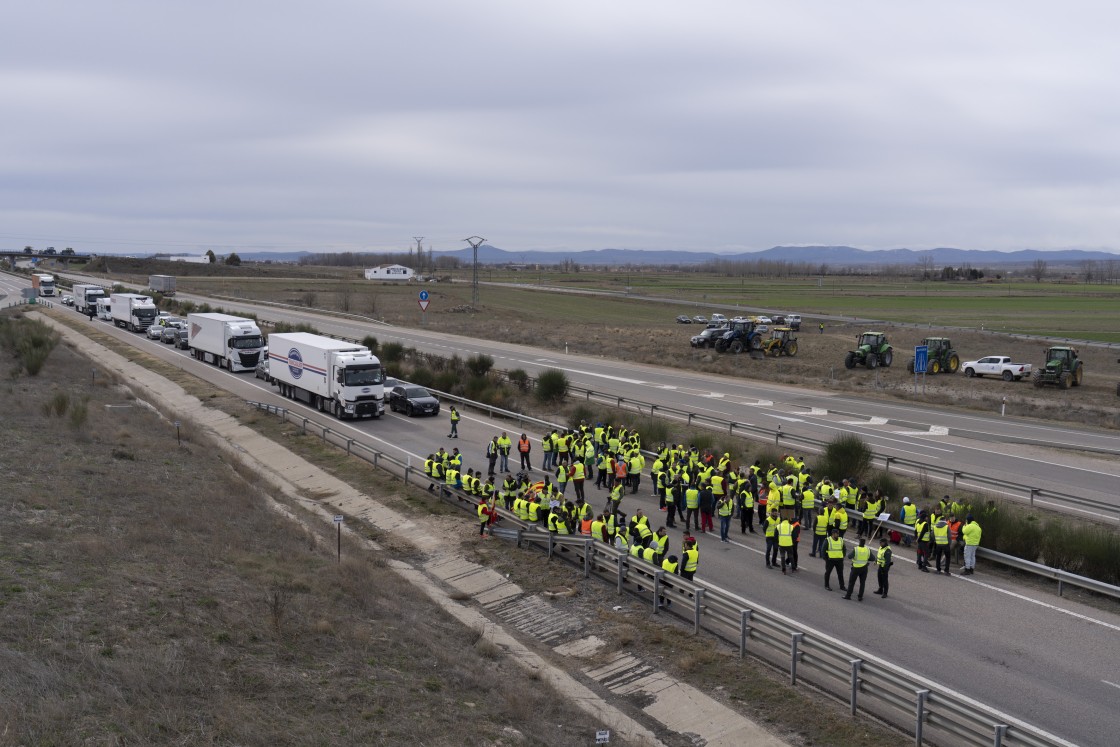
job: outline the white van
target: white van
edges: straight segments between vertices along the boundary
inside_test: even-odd
[[[800,314],[787,314],[785,317],[785,324],[797,332],[800,328],[802,319]]]
[[[721,325],[724,325],[728,323],[725,315],[717,313],[712,313],[709,318],[709,323],[717,323]]]

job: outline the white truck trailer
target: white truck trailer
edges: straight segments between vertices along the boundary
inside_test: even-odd
[[[72,294],[74,299],[74,309],[79,312],[85,314],[96,312],[96,303],[98,298],[106,297],[105,289],[102,286],[90,284],[73,284]]]
[[[112,321],[111,306],[111,298],[103,296],[97,298],[95,304],[97,318],[106,321]]]
[[[51,297],[55,295],[56,282],[53,275],[45,273],[33,273],[31,277],[32,283],[32,287],[38,291],[38,295],[42,297]]]
[[[270,374],[277,384],[282,395],[305,402],[323,412],[328,412],[341,419],[372,417],[377,419],[384,413],[384,374],[379,359],[367,348],[359,344],[308,333],[273,333],[268,338]]]
[[[150,296],[132,293],[114,293],[110,295],[112,320],[116,326],[126,328],[130,331],[137,332],[146,331],[155,321],[158,311]]]
[[[253,371],[260,360],[264,347],[262,333],[254,320],[220,313],[193,313],[187,315],[188,344],[192,354],[196,359],[226,368],[232,372]]]
[[[149,290],[154,293],[158,292],[164,295],[169,296],[174,295],[176,291],[176,277],[168,275],[149,275]]]

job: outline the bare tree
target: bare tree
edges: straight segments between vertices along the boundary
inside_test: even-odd
[[[1030,273],[1036,282],[1040,282],[1046,274],[1047,272],[1048,265],[1046,261],[1042,259],[1036,259],[1031,266]]]

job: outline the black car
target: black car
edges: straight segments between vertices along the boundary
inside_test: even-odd
[[[400,384],[392,388],[388,398],[390,410],[397,412],[402,412],[411,417],[418,414],[429,415],[438,415],[440,411],[440,402],[428,390],[420,386]]]
[[[183,350],[189,350],[189,331],[186,329],[179,329],[177,332],[177,338],[175,342],[176,347]]]
[[[717,340],[727,331],[728,327],[723,325],[714,327],[709,326],[698,335],[692,337],[690,342],[692,347],[697,348],[714,348],[716,339]]]
[[[692,319],[685,315],[680,315],[676,318],[676,322],[680,324],[692,324]]]

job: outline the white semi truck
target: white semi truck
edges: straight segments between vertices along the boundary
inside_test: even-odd
[[[31,277],[33,287],[38,291],[38,295],[42,297],[51,297],[55,295],[55,291],[56,285],[54,276],[46,273],[33,273]]]
[[[264,347],[262,333],[254,320],[218,313],[192,313],[187,316],[188,344],[192,354],[196,359],[223,367],[233,372],[253,371],[260,360]]]
[[[379,359],[367,348],[359,344],[308,333],[274,333],[269,336],[269,373],[277,384],[282,395],[305,402],[323,412],[328,412],[341,419],[370,417],[378,418],[384,413],[384,373]]]
[[[72,294],[74,299],[74,307],[76,311],[85,314],[92,312],[96,312],[96,305],[97,299],[106,296],[105,290],[102,286],[90,284],[73,284]]]
[[[106,321],[112,321],[111,304],[111,298],[103,296],[97,298],[95,304],[97,318]]]
[[[168,275],[149,275],[149,290],[154,293],[157,292],[167,296],[175,295],[176,289],[176,277]]]
[[[130,331],[137,332],[146,331],[155,321],[158,311],[150,296],[132,293],[114,293],[110,295],[112,320],[116,326],[126,328]]]

